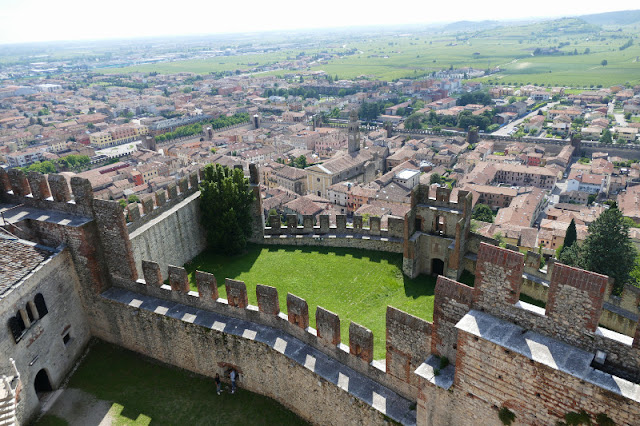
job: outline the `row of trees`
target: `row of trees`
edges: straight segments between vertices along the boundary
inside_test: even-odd
[[[48,160],[33,163],[27,167],[21,168],[26,172],[33,171],[44,174],[56,173],[59,171],[80,171],[89,165],[90,161],[89,157],[85,155],[70,155],[65,157],[59,158],[52,161]]]
[[[178,138],[191,136],[201,134],[203,131],[203,124],[197,123],[178,127],[175,131],[155,136],[156,142],[163,142]],[[204,123],[205,126],[209,125],[214,129],[218,129],[249,121],[249,113],[238,113],[231,116],[222,116]]]
[[[473,115],[471,111],[462,111],[457,116],[441,115],[437,115],[435,111],[430,111],[429,114],[415,113],[411,114],[404,122],[405,129],[421,129],[426,126],[434,126],[457,127],[467,130],[471,127],[478,127],[478,129],[485,131],[492,125],[492,121],[495,111],[486,111],[479,115]]]

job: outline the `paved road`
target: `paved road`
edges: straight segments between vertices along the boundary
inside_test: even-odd
[[[608,105],[608,115],[613,115],[616,121],[616,124],[621,127],[626,127],[627,123],[624,117],[624,113],[614,113],[614,104],[615,103],[611,102]]]
[[[538,114],[538,110],[532,112],[521,118],[515,120],[502,127],[496,131],[491,134],[495,135],[508,136],[510,131],[519,125],[523,123],[525,119],[529,118],[529,119],[533,117]],[[539,109],[544,112],[558,104],[558,102],[552,102]]]

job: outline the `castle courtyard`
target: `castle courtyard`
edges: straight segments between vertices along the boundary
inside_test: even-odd
[[[277,288],[282,312],[286,312],[286,296],[288,292],[307,300],[310,312],[315,312],[318,305],[339,315],[341,319],[341,334],[348,337],[349,322],[354,321],[372,330],[374,337],[374,358],[382,360],[385,356],[385,308],[390,305],[423,319],[432,320],[435,282],[435,278],[424,275],[412,280],[402,274],[402,255],[398,254],[355,249],[310,247],[273,247],[250,244],[244,254],[230,257],[204,251],[184,267],[190,272],[191,290],[196,290],[194,274],[195,269],[212,273],[216,276],[220,297],[226,298],[224,278],[245,281],[250,304],[257,305],[255,288],[257,284],[269,285]],[[315,317],[310,315],[310,325],[315,328]]]
[[[263,425],[272,424],[303,425],[307,423],[270,398],[242,389],[242,376],[239,380],[239,391],[232,395],[229,390],[228,376],[222,386],[223,392],[217,396],[214,380],[166,365],[102,341],[95,340],[86,356],[71,377],[67,386],[53,403],[45,415],[34,425],[41,426],[87,425],[133,425],[137,426],[190,424],[211,425]]]

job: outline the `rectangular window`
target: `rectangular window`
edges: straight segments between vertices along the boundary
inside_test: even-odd
[[[63,337],[63,342],[65,346],[71,341],[70,334],[71,333],[66,333]]]

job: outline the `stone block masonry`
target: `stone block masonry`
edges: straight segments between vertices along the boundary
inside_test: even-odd
[[[246,286],[244,282],[225,278],[225,287],[227,295],[228,304],[231,306],[244,309],[248,306],[248,298]]]
[[[289,322],[303,329],[307,329],[309,326],[309,319],[308,306],[306,301],[288,292],[287,297],[287,304],[288,318]]]
[[[351,322],[349,328],[349,342],[350,354],[354,355],[359,358],[368,363],[373,362],[373,333],[368,329],[354,322]]]
[[[518,252],[509,250],[484,243],[481,243],[476,267],[474,293],[474,299],[477,306],[500,310],[500,305],[514,305],[519,299],[524,267],[524,255]]]
[[[157,262],[146,261],[142,261],[142,269],[144,278],[147,284],[153,286],[159,287],[163,284],[163,280],[161,271],[160,267]]]
[[[318,306],[316,310],[316,324],[318,341],[323,344],[328,346],[335,347],[341,342],[340,319],[338,315],[321,307]]]
[[[182,293],[189,293],[189,285],[188,274],[184,268],[175,266],[169,265],[168,269],[169,275],[169,283],[172,291],[178,291]]]
[[[561,264],[557,264],[554,269],[549,291],[547,306],[547,315],[556,321],[566,324],[567,329],[588,330],[595,333],[601,315],[608,282],[608,277],[600,274],[589,272]]]
[[[270,315],[278,315],[280,312],[280,307],[277,289],[275,287],[258,284],[256,287],[256,293],[259,310],[264,313]]]
[[[389,306],[386,312],[386,372],[417,387],[418,383],[417,377],[413,373],[428,356],[431,352],[431,346],[432,324],[429,322]]]
[[[211,300],[216,301],[219,297],[218,289],[217,285],[217,281],[214,275],[206,272],[200,271],[196,271],[195,275],[198,291],[201,296],[204,300]]]
[[[455,362],[457,345],[457,331],[454,325],[471,309],[473,302],[473,288],[439,275],[436,285],[434,304],[433,330],[431,338],[431,353],[440,356],[446,357],[453,363]]]

